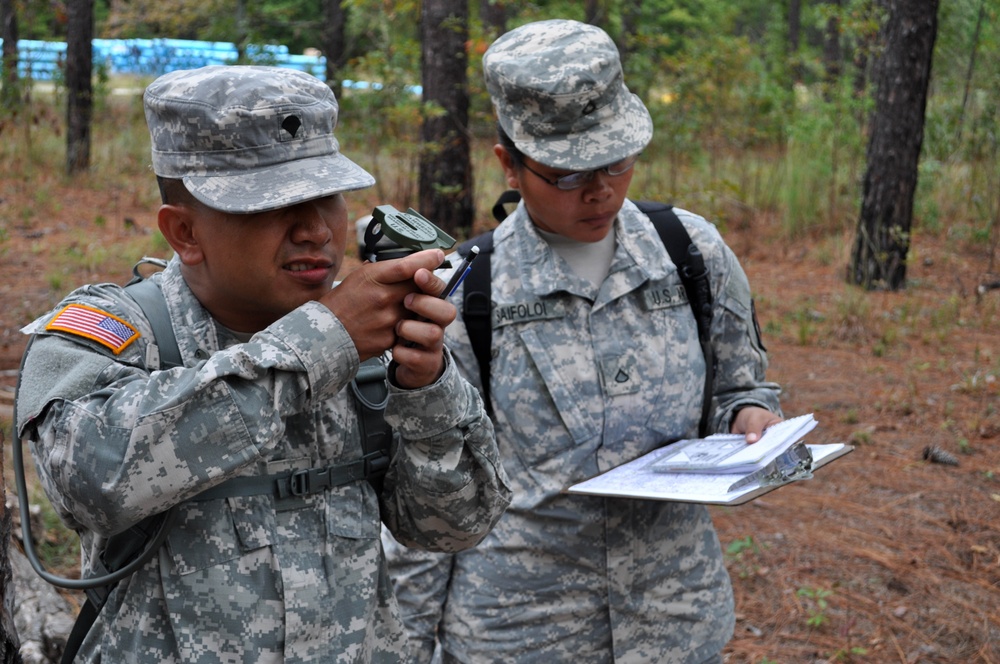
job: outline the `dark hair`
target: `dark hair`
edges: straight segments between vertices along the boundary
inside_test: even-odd
[[[189,192],[181,179],[175,179],[158,176],[156,178],[160,193],[162,203],[166,205],[182,205],[194,206],[201,205]]]
[[[497,127],[498,140],[501,146],[507,151],[511,158],[512,162],[516,169],[520,170],[524,163],[524,155],[516,146],[510,137],[498,122]]]

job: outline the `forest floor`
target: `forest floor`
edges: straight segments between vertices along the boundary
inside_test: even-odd
[[[735,635],[725,654],[728,663],[896,662],[901,663],[1000,662],[1000,289],[977,293],[977,285],[994,279],[986,248],[945,231],[914,232],[906,291],[864,293],[843,283],[851,233],[786,240],[775,223],[759,218],[726,224],[722,231],[749,273],[771,362],[769,377],[781,384],[786,415],[813,413],[820,423],[808,442],[852,444],[855,451],[816,473],[814,479],[785,486],[743,506],[712,509],[736,591],[738,617]],[[13,388],[25,340],[17,329],[48,309],[72,286],[90,281],[124,281],[155,225],[153,193],[124,187],[74,186],[52,175],[42,190],[0,176],[0,413],[8,442]],[[951,455],[957,466],[925,459],[928,447]],[[355,212],[369,202],[359,192],[350,202]]]

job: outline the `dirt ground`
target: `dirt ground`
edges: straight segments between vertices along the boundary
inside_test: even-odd
[[[1000,662],[1000,310],[1000,289],[977,294],[976,285],[992,280],[987,250],[942,230],[936,236],[915,232],[906,292],[862,294],[842,283],[851,234],[784,241],[765,219],[756,219],[724,226],[725,235],[745,265],[757,296],[757,307],[771,359],[770,377],[783,385],[786,415],[813,413],[820,423],[808,442],[853,444],[855,451],[818,472],[812,480],[787,486],[740,507],[712,508],[735,587],[739,622],[725,658],[729,663],[896,662],[903,663]],[[76,283],[100,280],[124,282],[133,258],[88,262],[85,255],[113,247],[128,247],[155,225],[148,195],[49,182],[45,197],[62,201],[44,218],[25,219],[24,209],[45,204],[36,192],[0,180],[0,381],[0,417],[9,428],[9,408],[24,339],[17,328],[43,312]],[[927,448],[938,449],[958,465],[925,460]],[[60,276],[55,265],[78,265],[72,276]]]

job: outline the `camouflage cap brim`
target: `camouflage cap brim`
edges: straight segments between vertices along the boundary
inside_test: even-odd
[[[335,194],[369,187],[375,184],[375,177],[341,154],[303,159],[249,172],[242,172],[229,175],[188,176],[182,178],[186,187],[196,199],[212,208],[229,213],[252,213],[268,211]]]

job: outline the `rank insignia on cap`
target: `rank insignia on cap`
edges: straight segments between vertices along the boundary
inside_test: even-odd
[[[141,335],[130,323],[99,309],[79,304],[70,304],[62,309],[46,326],[45,330],[65,332],[90,339],[99,343],[110,349],[117,355],[133,341]]]

